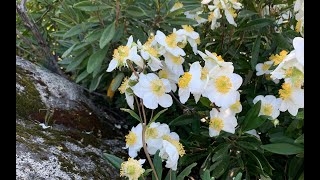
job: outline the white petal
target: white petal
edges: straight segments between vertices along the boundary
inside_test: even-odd
[[[129,95],[128,93],[125,93],[125,96],[127,103],[132,110],[134,110],[134,99],[133,95]]]
[[[221,132],[214,129],[210,128],[209,129],[209,136],[211,137],[218,136],[220,133]]]
[[[118,61],[114,59],[112,59],[109,64],[107,71],[108,72],[110,72],[114,70],[118,65]]]
[[[165,41],[166,37],[164,33],[158,30],[156,33],[155,38],[155,39],[160,45],[165,46],[167,45]]]
[[[154,94],[153,96],[153,94],[149,92],[150,93],[145,94],[143,98],[143,103],[145,106],[146,107],[150,109],[156,109],[158,107],[158,103],[156,98]]]
[[[172,105],[173,101],[171,96],[167,94],[165,94],[159,97],[159,102],[160,106],[161,106],[165,108],[170,107]]]
[[[125,46],[131,47],[133,40],[132,34],[128,39],[127,45]]]
[[[235,22],[233,17],[227,9],[225,9],[225,15],[229,23],[235,26],[236,28],[237,26],[237,24]]]
[[[295,37],[293,40],[293,45],[295,49],[297,59],[299,62],[300,63],[303,65],[304,65],[304,38],[299,37]]]
[[[183,104],[187,101],[190,96],[190,92],[188,88],[184,89],[183,88],[179,88],[178,93],[180,102]]]

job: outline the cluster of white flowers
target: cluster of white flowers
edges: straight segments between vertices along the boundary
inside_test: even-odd
[[[283,112],[288,110],[291,115],[296,116],[298,112],[299,108],[304,108],[304,88],[303,90],[304,82],[304,38],[297,37],[293,39],[293,44],[294,50],[289,53],[289,55],[287,51],[282,51],[276,55],[271,55],[269,59],[272,60],[257,64],[256,68],[258,76],[264,74],[271,74],[271,78],[278,81],[284,78],[284,82],[282,85],[282,89],[279,90],[279,99],[272,95],[263,96],[259,95],[252,102],[257,103],[261,99],[261,106],[260,115],[266,115],[272,117],[272,119],[276,119],[279,115],[281,110]],[[270,70],[270,66],[276,66],[275,70]]]
[[[180,139],[178,134],[174,132],[170,132],[170,127],[166,124],[162,124],[158,122],[152,122],[146,129],[145,135],[145,139],[148,153],[153,156],[159,149],[160,151],[159,155],[162,159],[167,161],[165,167],[169,168],[173,170],[177,170],[177,165],[179,157],[182,157],[185,153],[184,147],[179,141]],[[130,157],[135,158],[143,146],[142,141],[142,124],[138,124],[137,126],[132,128],[128,135],[126,135],[126,145],[125,149],[128,149]]]
[[[211,22],[211,28],[212,30],[215,29],[220,26],[220,23],[216,21],[222,17],[221,12],[222,11],[224,12],[224,16],[225,15],[228,22],[236,27],[237,25],[234,20],[234,17],[235,19],[237,15],[236,10],[238,10],[242,8],[242,4],[238,2],[236,1],[238,0],[202,0],[201,4],[209,4],[211,1],[213,4],[208,5],[208,7],[210,11],[208,18],[208,21]]]

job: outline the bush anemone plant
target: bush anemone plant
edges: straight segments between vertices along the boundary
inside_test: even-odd
[[[120,176],[130,179],[146,179],[150,176],[154,179],[184,179],[188,177],[195,179],[304,179],[304,25],[304,0],[256,0],[124,0],[105,0],[83,1],[66,0],[62,2],[57,1],[56,11],[48,22],[54,21],[54,30],[48,33],[50,38],[56,37],[53,49],[60,59],[59,63],[74,80],[92,91],[102,92],[107,88],[107,95],[117,107],[128,113],[128,118],[133,126],[124,138],[129,158],[122,159],[111,154],[105,153],[105,159],[119,169]]]

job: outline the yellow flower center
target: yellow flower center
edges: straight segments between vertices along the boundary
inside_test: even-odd
[[[218,92],[222,93],[223,94],[227,94],[230,90],[232,88],[232,84],[230,78],[229,78],[226,76],[222,76],[218,77],[215,81],[215,86]]]
[[[188,72],[185,72],[183,76],[179,78],[178,84],[179,88],[184,88],[188,87],[190,81],[192,77],[192,74]]]
[[[206,79],[209,72],[208,68],[204,67],[203,69],[202,67],[201,74],[201,80],[205,80]]]
[[[262,106],[261,110],[263,115],[271,116],[272,115],[273,107],[271,104],[266,104]]]
[[[272,65],[266,64],[264,63],[262,66],[262,70],[265,71],[267,71],[270,67]]]
[[[168,79],[168,75],[167,71],[163,70],[160,70],[158,73],[159,77],[161,78]]]
[[[157,138],[158,134],[158,132],[156,128],[147,128],[146,131],[146,139],[151,138]]]
[[[192,32],[195,30],[189,25],[182,25],[183,29],[187,31],[188,32]]]
[[[302,22],[301,20],[298,20],[296,24],[295,31],[298,32],[299,32],[301,28]]]
[[[165,140],[169,142],[175,146],[181,158],[184,154],[185,156],[185,151],[183,145],[178,141],[173,139],[168,135],[164,135],[163,138],[163,140]]]
[[[171,33],[173,34],[168,35],[165,40],[167,44],[170,48],[174,48],[177,47],[177,43],[176,41],[177,35],[175,33]]]
[[[302,84],[304,80],[304,75],[301,71],[294,67],[287,68],[285,72],[286,78],[291,78],[291,80],[295,87],[300,87]]]
[[[281,98],[284,100],[288,99],[291,95],[292,93],[292,88],[290,84],[288,83],[283,83],[282,85],[282,89],[279,90],[280,99]]]
[[[241,104],[239,100],[238,99],[235,103],[230,106],[230,108],[231,110],[236,112],[240,111],[240,108]]]
[[[129,80],[128,77],[125,77],[121,85],[118,89],[119,90],[121,94],[125,93],[126,90],[128,85]]]
[[[139,161],[137,160],[132,159],[134,158],[129,158],[128,161],[121,163],[120,173],[120,177],[124,177],[125,176],[129,178],[130,179],[136,180],[143,174],[145,170],[142,167]]]
[[[147,51],[150,55],[154,57],[158,57],[158,51],[152,47],[150,46],[145,46],[145,51]]]
[[[286,77],[288,77],[292,76],[293,72],[293,67],[289,67],[291,68],[288,68],[285,72]]]
[[[223,120],[221,118],[217,118],[217,117],[215,118],[211,118],[209,123],[209,127],[212,128],[217,131],[221,131],[224,126]]]
[[[195,40],[198,46],[199,44],[200,46],[201,40],[200,42],[200,37],[199,37]]]
[[[137,137],[135,133],[131,131],[130,131],[128,135],[125,136],[126,139],[125,140],[127,145],[131,146],[135,144],[137,141]]]
[[[237,14],[235,10],[231,8],[232,9],[229,9],[230,14],[234,17],[232,18],[236,18],[237,16]]]
[[[151,90],[153,93],[154,94],[158,96],[162,96],[165,92],[165,87],[162,81],[163,80],[157,79],[156,80],[152,80],[151,83]]]
[[[117,60],[118,60],[119,63],[122,64],[124,63],[125,56],[126,58],[129,54],[129,50],[130,50],[128,46],[119,46],[118,48],[114,50],[113,58]]]
[[[172,61],[174,64],[181,65],[183,62],[183,60],[181,56],[175,57],[177,56],[171,56]]]
[[[212,12],[210,12],[208,18],[208,20],[209,22],[213,20],[214,16],[214,13]]]
[[[278,54],[274,55],[271,55],[269,58],[270,61],[271,59],[274,63],[274,65],[277,65],[281,63],[288,53],[287,51],[283,50],[279,53],[279,56]]]
[[[217,55],[217,53],[213,52],[215,53],[211,53],[216,57],[217,57],[218,61],[224,62],[224,60],[221,55]]]

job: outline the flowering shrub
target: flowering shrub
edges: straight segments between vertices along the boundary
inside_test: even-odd
[[[273,177],[273,171],[278,162],[267,160],[272,157],[271,153],[287,155],[298,154],[290,159],[290,168],[303,162],[303,132],[300,127],[293,124],[294,120],[302,121],[301,114],[304,107],[304,39],[300,37],[293,37],[292,46],[288,45],[288,49],[276,48],[269,49],[270,56],[263,55],[260,59],[260,48],[263,35],[259,31],[251,51],[251,65],[256,72],[256,76],[265,76],[254,82],[266,86],[266,89],[254,87],[253,94],[248,94],[248,89],[240,88],[248,85],[253,79],[252,71],[242,78],[240,69],[235,67],[230,57],[220,51],[214,51],[214,45],[201,46],[202,37],[191,25],[184,25],[179,29],[173,28],[171,33],[166,34],[159,30],[151,34],[143,44],[138,40],[134,43],[131,35],[126,46],[120,46],[114,50],[113,58],[109,64],[107,71],[121,71],[123,67],[133,73],[126,77],[119,88],[121,93],[125,93],[127,104],[132,109],[124,109],[140,121],[137,125],[131,129],[126,137],[126,147],[131,158],[137,158],[142,148],[150,167],[143,175],[139,163],[132,164],[132,173],[120,173],[130,179],[138,179],[137,173],[146,177],[151,170],[153,179],[161,179],[182,178],[188,176],[192,169],[201,161],[193,176],[204,179],[234,177],[240,179],[244,174],[246,180],[255,177]],[[198,25],[208,22],[212,31],[220,27],[219,20],[225,17],[228,23],[237,27],[235,19],[243,5],[235,0],[203,0],[201,8],[206,9],[209,15],[207,21],[198,21]],[[167,109],[163,109],[153,116],[155,109],[169,108],[178,103],[186,112],[198,116],[189,118],[184,115],[171,120],[157,122],[160,116],[166,116]],[[296,17],[298,21],[295,29],[303,35],[303,1],[297,1],[293,12],[299,11]],[[181,139],[178,133],[171,131],[170,126],[175,127],[179,126],[188,132],[187,139]],[[127,168],[127,164],[134,160],[124,161],[118,159],[121,164],[121,172]],[[292,178],[304,177],[299,174],[291,169],[288,175]],[[172,7],[171,12],[183,7],[183,3],[179,2]],[[300,130],[297,135],[289,136],[294,129]],[[109,155],[107,159],[112,162],[117,158]],[[163,169],[161,161],[165,161],[165,167],[170,170]],[[281,52],[277,54],[270,54],[277,49]],[[199,139],[206,139],[207,143],[202,143]],[[208,36],[204,36],[205,42],[209,40]],[[232,56],[240,54],[237,50]],[[187,166],[184,170],[177,167]],[[147,116],[147,111],[151,111],[151,115]],[[201,153],[193,154],[197,150]],[[251,16],[247,11],[246,16]]]
[[[198,179],[303,179],[304,175],[304,6],[304,0],[289,1],[213,0],[115,0],[101,0],[76,2],[69,0],[62,3],[60,11],[67,14],[52,19],[62,25],[52,35],[59,37],[60,48],[54,50],[62,59],[59,63],[73,78],[91,91],[104,92],[107,88],[107,96],[112,100],[111,104],[128,113],[127,119],[132,125],[124,138],[129,157],[122,159],[105,152],[105,159],[119,169],[120,176],[130,179],[144,179],[150,176],[154,179],[183,179],[189,176]]]

